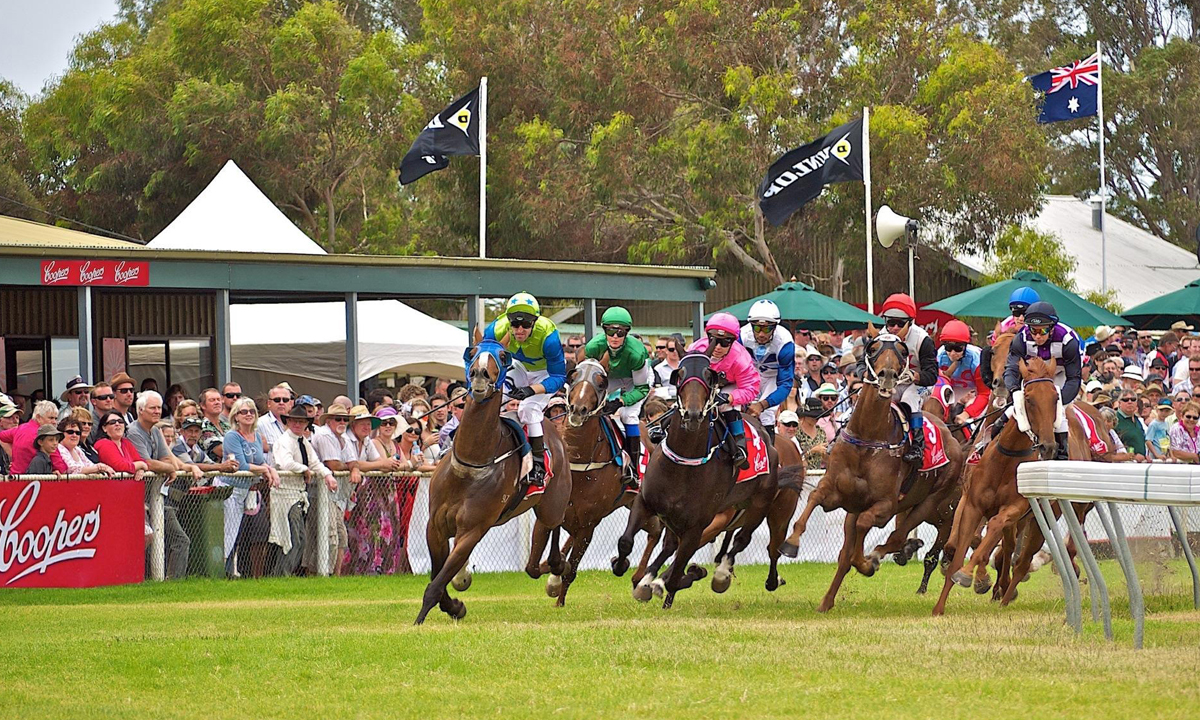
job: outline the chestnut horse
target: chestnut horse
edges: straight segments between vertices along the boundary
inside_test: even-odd
[[[628,569],[634,536],[649,516],[658,516],[679,541],[665,584],[664,608],[671,608],[676,592],[692,585],[698,578],[695,573],[686,571],[689,561],[701,544],[704,532],[719,513],[733,506],[746,505],[743,525],[714,575],[713,584],[728,583],[736,556],[747,547],[753,533],[762,522],[776,494],[778,478],[778,461],[773,446],[763,443],[769,461],[768,472],[745,482],[736,483],[737,469],[728,453],[720,451],[725,443],[714,434],[720,426],[716,421],[717,396],[721,389],[718,374],[710,368],[711,360],[706,354],[692,353],[683,358],[677,371],[677,410],[669,421],[666,437],[650,456],[641,490],[633,504],[625,532],[618,542],[617,555],[612,561],[614,574],[621,576]],[[743,422],[753,426],[761,438],[767,437],[756,419],[747,416]],[[778,557],[777,551],[770,557],[773,570]]]
[[[584,359],[573,370],[567,395],[568,407],[564,437],[570,456],[572,491],[562,526],[570,535],[561,552],[569,552],[563,575],[551,573],[547,583],[547,594],[557,598],[557,606],[562,606],[598,524],[618,508],[632,506],[636,493],[626,491],[622,471],[614,456],[613,447],[605,438],[601,413],[608,385],[607,367],[603,361]],[[534,579],[551,570],[547,563],[538,563],[551,535],[550,529],[540,522],[535,523],[527,572]],[[662,533],[661,521],[651,517],[644,527],[648,536],[646,547],[633,579],[635,586],[645,573],[648,561]]]
[[[451,451],[441,458],[430,481],[429,512],[426,534],[431,560],[431,581],[425,591],[416,624],[421,624],[435,604],[454,619],[461,619],[467,613],[463,603],[447,593],[447,584],[465,569],[471,552],[488,530],[534,507],[537,520],[556,532],[563,521],[572,490],[572,481],[565,447],[553,423],[544,423],[545,443],[551,455],[553,478],[546,481],[545,491],[532,497],[517,496],[527,488],[520,480],[522,438],[513,437],[499,417],[503,402],[502,386],[511,359],[501,343],[481,339],[481,333],[475,329],[476,346],[466,352],[472,357],[467,372],[470,390]],[[550,548],[550,564],[557,574],[563,573],[563,562],[556,540]],[[451,551],[450,538],[456,539]]]
[[[908,532],[934,515],[955,491],[963,464],[963,453],[957,443],[950,441],[949,431],[938,417],[925,417],[925,422],[934,424],[942,434],[949,463],[929,472],[919,473],[913,485],[901,496],[902,482],[914,469],[900,457],[905,445],[905,432],[890,406],[895,389],[907,376],[908,348],[895,335],[881,335],[871,326],[864,355],[866,370],[863,389],[846,425],[830,453],[826,473],[809,498],[784,547],[784,553],[794,557],[812,511],[818,506],[827,511],[842,508],[846,513],[844,524],[845,539],[832,583],[817,609],[824,613],[833,607],[839,587],[852,566],[868,578],[875,573],[884,555],[905,551]],[[884,526],[899,511],[905,511],[886,542],[864,557],[863,544],[870,528]]]

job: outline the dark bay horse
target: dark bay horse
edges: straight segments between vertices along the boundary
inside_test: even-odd
[[[598,524],[618,508],[632,506],[636,493],[626,491],[622,471],[614,459],[613,447],[605,438],[601,413],[608,385],[607,368],[602,360],[585,359],[577,364],[569,380],[568,407],[564,437],[569,453],[572,481],[571,497],[561,526],[570,534],[562,552],[569,551],[565,573],[549,575],[546,592],[558,600],[557,605],[562,606]],[[539,562],[551,534],[550,529],[539,521],[535,525],[527,573],[536,578],[550,571],[548,563]],[[633,581],[635,586],[644,574],[647,563],[662,533],[662,524],[657,518],[650,517],[644,528],[648,534],[647,544]]]
[[[777,491],[778,463],[774,448],[768,443],[763,443],[769,459],[769,472],[745,482],[736,483],[737,470],[727,452],[720,451],[724,444],[715,434],[720,426],[716,422],[717,396],[721,388],[717,374],[710,368],[711,360],[707,355],[696,353],[683,357],[677,372],[677,410],[668,422],[666,439],[652,452],[641,490],[633,504],[625,532],[618,542],[617,555],[612,561],[614,573],[621,577],[628,569],[634,536],[649,516],[658,516],[678,541],[675,557],[665,583],[664,609],[671,607],[677,591],[690,586],[699,578],[687,570],[690,559],[701,545],[703,534],[718,514],[730,507],[744,505],[746,514],[743,524],[714,576],[714,584],[722,577],[727,582],[737,555],[747,547],[753,533],[765,518]],[[744,421],[755,426],[760,438],[767,438],[756,419],[746,417]],[[778,551],[771,555],[771,573],[777,574]]]
[[[476,347],[467,351],[472,357],[468,370],[469,393],[451,451],[441,458],[430,481],[429,516],[426,533],[431,559],[431,581],[425,591],[416,624],[421,624],[435,604],[454,619],[460,619],[467,613],[464,604],[447,593],[447,585],[465,568],[471,552],[488,530],[534,507],[538,521],[557,532],[564,518],[573,487],[565,447],[552,422],[544,423],[545,443],[552,460],[553,478],[547,481],[544,492],[529,498],[516,495],[525,489],[519,478],[521,461],[518,451],[524,439],[515,437],[501,422],[502,385],[511,358],[501,343],[481,340],[481,333],[476,329]],[[563,561],[556,542],[551,545],[550,564],[558,574],[563,572]],[[450,538],[456,539],[451,551]]]
[[[946,440],[944,444],[949,463],[927,473],[918,473],[911,487],[902,495],[900,486],[913,468],[901,458],[906,436],[891,407],[891,396],[907,373],[908,348],[895,336],[878,334],[872,326],[864,355],[867,371],[862,390],[844,430],[831,450],[825,475],[812,492],[785,545],[784,553],[794,557],[812,511],[818,506],[827,511],[840,508],[846,511],[844,526],[845,539],[833,581],[817,609],[824,613],[833,607],[839,587],[852,566],[865,576],[873,576],[885,554],[905,551],[907,535],[914,527],[931,518],[953,494],[961,473],[964,453],[951,439],[947,427],[936,417],[925,417],[925,421],[936,425]],[[870,528],[883,526],[900,510],[907,510],[887,541],[865,557],[863,544]]]

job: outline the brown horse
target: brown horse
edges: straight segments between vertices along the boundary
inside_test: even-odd
[[[626,491],[622,471],[613,452],[613,446],[606,440],[602,426],[605,421],[601,414],[608,385],[607,368],[604,361],[583,359],[572,372],[568,393],[568,407],[564,439],[569,449],[572,478],[571,499],[561,526],[570,534],[562,552],[569,552],[565,574],[551,574],[547,582],[547,593],[557,598],[557,605],[562,606],[598,524],[618,508],[632,506],[636,493]],[[552,531],[540,522],[535,523],[527,572],[534,579],[550,571],[548,563],[539,563]],[[646,547],[633,579],[635,586],[644,576],[649,559],[662,533],[662,523],[656,518],[649,518],[644,528],[648,536]]]
[[[852,566],[865,576],[874,575],[884,555],[905,550],[907,534],[922,522],[934,517],[937,510],[954,493],[962,467],[963,454],[957,443],[949,441],[949,430],[936,416],[924,418],[942,431],[949,463],[927,473],[919,473],[912,487],[901,496],[901,483],[914,469],[900,457],[905,444],[904,430],[891,409],[891,398],[906,369],[908,350],[898,338],[880,335],[871,327],[864,356],[867,369],[865,384],[848,422],[830,454],[826,473],[810,496],[784,547],[784,553],[794,557],[811,513],[819,506],[828,511],[839,508],[846,511],[844,526],[845,539],[834,578],[817,611],[824,612],[833,607],[839,587]],[[896,529],[884,544],[878,547],[868,556],[864,556],[863,543],[871,527],[882,527],[900,510],[908,511],[897,517]]]
[[[996,438],[991,441],[965,487],[956,513],[951,539],[946,550],[953,556],[945,570],[946,578],[942,593],[933,610],[934,616],[943,615],[949,593],[955,583],[969,588],[973,574],[978,573],[977,591],[986,592],[991,582],[985,583],[988,559],[1007,531],[1010,537],[1019,520],[1029,512],[1029,502],[1017,492],[1016,471],[1020,463],[1039,458],[1048,460],[1054,456],[1056,445],[1053,432],[1059,397],[1053,380],[1057,363],[1034,358],[1020,364],[1028,430],[1022,431],[1017,420],[1010,420]],[[1039,538],[1035,543],[1026,543],[1012,575],[1016,578],[1024,577],[1033,554],[1042,545]],[[964,561],[972,539],[984,519],[987,519],[985,535],[965,568]],[[1086,457],[1077,436],[1071,439],[1075,457]],[[1015,596],[1017,583],[1010,584],[1002,602],[1007,605]]]
[[[563,521],[572,490],[572,480],[565,447],[553,423],[544,423],[545,443],[551,455],[553,478],[546,481],[545,491],[530,498],[523,495],[526,486],[520,482],[521,457],[517,451],[525,441],[507,430],[499,417],[503,402],[501,389],[510,358],[502,343],[482,340],[477,328],[468,375],[470,390],[451,451],[440,460],[430,481],[429,518],[425,532],[431,557],[431,581],[425,591],[416,624],[421,624],[435,604],[454,619],[461,619],[467,613],[464,604],[447,593],[447,585],[465,568],[471,552],[488,530],[534,507],[538,521],[556,531]],[[556,541],[551,544],[550,566],[561,575],[564,564]],[[456,538],[451,551],[450,538]]]
[[[728,453],[719,451],[723,443],[710,446],[717,429],[715,409],[720,388],[718,375],[710,368],[711,360],[707,355],[697,353],[684,356],[677,371],[677,410],[669,422],[666,438],[653,452],[649,460],[641,490],[633,505],[625,532],[618,542],[617,555],[612,561],[614,573],[621,577],[628,568],[635,534],[649,516],[658,516],[679,541],[665,585],[664,609],[671,607],[676,592],[692,585],[698,578],[694,572],[687,572],[689,560],[701,544],[704,532],[718,513],[733,506],[746,505],[746,515],[743,525],[714,575],[714,587],[728,583],[736,556],[749,544],[752,534],[762,522],[776,494],[778,478],[778,461],[773,446],[763,443],[769,462],[767,474],[736,484],[737,470]],[[761,437],[767,437],[756,420],[747,416],[743,422],[753,425]],[[771,555],[772,573],[776,572],[778,553]]]

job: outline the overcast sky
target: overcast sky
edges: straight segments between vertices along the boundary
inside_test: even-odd
[[[116,0],[0,0],[0,76],[14,83],[23,91],[31,96],[40,92],[47,79],[64,72],[69,55],[77,37],[95,28],[115,15],[117,6]]]

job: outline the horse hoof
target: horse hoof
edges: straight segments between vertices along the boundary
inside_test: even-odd
[[[782,586],[786,585],[786,580],[782,578],[779,578],[778,582],[778,586]]]
[[[549,598],[557,598],[560,592],[562,585],[562,576],[552,574],[549,577],[546,584],[546,592]]]
[[[784,556],[791,558],[798,558],[798,545],[784,540],[779,549],[779,552]]]
[[[952,581],[962,587],[966,588],[971,586],[972,582],[971,576],[961,570],[959,570],[952,574],[951,579]]]
[[[816,611],[820,613],[825,613],[832,609],[834,603],[830,601],[822,601],[822,603],[817,607]]]
[[[981,595],[988,593],[992,587],[992,583],[990,578],[984,578],[974,583],[974,592]]]
[[[657,578],[650,583],[651,590],[654,596],[661,597],[665,596],[665,583],[661,578]],[[669,604],[663,606],[669,608]]]
[[[919,538],[910,538],[904,543],[903,553],[909,558],[913,557],[924,545],[924,541]]]
[[[903,551],[902,552],[894,554],[893,559],[895,563],[899,566],[905,566],[911,557]]]
[[[917,589],[916,594],[921,595],[923,595],[927,593],[927,586],[921,586]]]
[[[687,569],[685,573],[693,582],[697,582],[707,577],[708,571],[702,566],[695,564],[691,564]]]
[[[649,601],[654,595],[650,582],[645,583],[641,583],[634,587],[632,593],[634,599],[639,602],[644,603]]]
[[[619,577],[624,575],[628,571],[630,564],[628,558],[622,557],[614,557],[611,561],[612,570],[614,574]]]
[[[774,592],[778,588],[781,583],[776,579],[772,580],[769,576],[765,584],[765,589],[769,592]]]
[[[461,592],[468,590],[472,583],[473,579],[473,574],[471,570],[465,568],[451,579],[451,585],[456,591]]]
[[[732,575],[724,573],[717,571],[719,572],[714,573],[711,583],[712,590],[719,594],[726,592],[731,585]]]
[[[465,605],[462,601],[454,600],[452,606],[451,611],[447,613],[451,618],[457,621],[463,619],[467,613]]]

